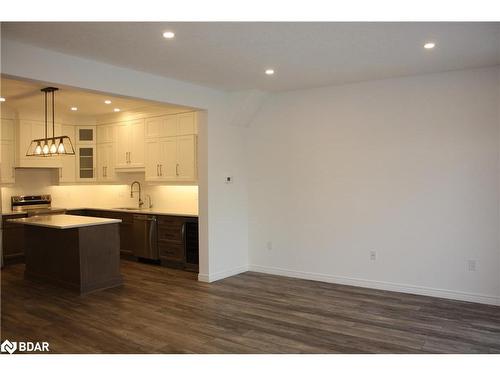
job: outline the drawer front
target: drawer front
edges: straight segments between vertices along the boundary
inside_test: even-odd
[[[159,217],[158,222],[158,240],[160,241],[179,242],[184,243],[184,220],[181,218]]]
[[[169,242],[159,241],[158,243],[159,253],[160,257],[170,261],[184,262],[185,256],[184,248],[184,244],[182,243]]]

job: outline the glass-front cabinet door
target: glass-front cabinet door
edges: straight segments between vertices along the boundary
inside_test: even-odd
[[[78,166],[77,170],[78,180],[81,181],[92,181],[96,180],[95,170],[96,168],[96,146],[77,146],[77,160]]]
[[[94,126],[78,126],[77,129],[77,139],[76,143],[81,144],[95,144],[96,142],[96,127]]]

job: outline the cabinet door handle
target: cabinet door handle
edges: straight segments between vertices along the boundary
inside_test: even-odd
[[[105,177],[107,177],[107,166],[103,167],[105,168]]]
[[[159,173],[159,164],[157,164],[157,176],[161,175]]]
[[[105,177],[105,168],[103,165],[102,170],[102,176]]]
[[[15,176],[15,169],[16,168],[12,167],[12,173],[11,177],[14,178]],[[61,170],[61,176],[62,174],[62,168],[60,168]]]
[[[176,167],[176,176],[179,176],[179,165],[177,162]]]
[[[131,163],[131,152],[129,152],[129,163]]]
[[[160,176],[163,176],[162,168],[162,164],[160,164]]]

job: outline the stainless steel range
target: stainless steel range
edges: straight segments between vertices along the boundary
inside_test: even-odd
[[[49,215],[54,214],[64,214],[67,209],[61,208],[53,208],[51,205],[51,195],[48,194],[44,195],[37,195],[15,196],[11,196],[11,210],[18,212],[25,212],[29,216]]]

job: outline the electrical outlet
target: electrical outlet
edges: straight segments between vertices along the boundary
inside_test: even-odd
[[[267,250],[270,251],[273,249],[273,245],[272,241],[267,241],[266,246]]]
[[[468,271],[472,272],[476,271],[476,260],[468,260],[467,263],[467,267]]]
[[[370,254],[370,259],[371,261],[375,261],[377,258],[377,252],[375,251],[370,251],[369,256]]]

